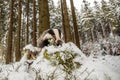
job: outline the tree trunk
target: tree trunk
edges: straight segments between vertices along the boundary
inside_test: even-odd
[[[27,18],[27,22],[26,27],[25,30],[26,28],[25,33],[25,45],[27,45],[29,41],[29,0],[27,0],[27,6],[26,4],[27,10],[27,14],[26,12]]]
[[[17,32],[16,45],[16,52],[15,50],[16,61],[19,61],[21,58],[20,45],[20,40],[21,28],[21,0],[19,0],[18,9],[18,25]]]
[[[6,64],[10,64],[8,63],[12,62],[12,44],[13,32],[12,33],[13,29],[13,10],[14,0],[10,0],[10,23],[8,33],[8,40],[7,45],[8,43],[7,48],[6,60]]]
[[[63,16],[62,16],[64,20],[63,19],[64,23],[64,30],[65,42],[73,41],[72,40],[70,29],[69,19],[67,9],[66,0],[62,0],[62,2],[63,8],[62,6],[63,10],[62,8],[63,12]]]
[[[2,14],[2,8],[0,8],[0,43],[2,39],[2,16],[1,18]],[[1,6],[0,5],[0,7],[1,7]]]
[[[97,30],[95,29],[93,30],[94,36],[95,41],[98,41]]]
[[[62,22],[63,32],[65,35],[65,28],[64,25],[65,27],[64,20],[63,10],[63,6],[62,2],[63,4],[62,0],[60,1],[61,3],[61,8],[62,18]],[[64,41],[66,39],[64,35]]]
[[[82,37],[81,35],[82,43],[83,45],[85,42],[85,33],[83,32],[81,33]]]
[[[33,45],[36,46],[37,46],[37,43],[36,40],[37,42],[36,37],[36,10],[35,6],[36,2],[37,1],[33,0]]]
[[[101,25],[103,37],[104,38],[106,39],[106,35],[104,27],[102,23],[101,24]]]
[[[94,37],[94,33],[93,28],[90,29],[91,33],[92,41],[94,42],[95,41]]]
[[[48,0],[40,0],[39,3],[39,34],[40,36],[43,32],[44,31],[50,28],[50,27],[49,14],[50,16],[49,11]]]
[[[113,34],[113,30],[110,22],[108,22],[109,26],[110,32],[111,33]]]
[[[71,6],[72,16],[73,20],[73,24],[75,35],[75,40],[76,44],[80,49],[80,42],[78,32],[78,27],[76,19],[75,10],[73,0],[70,0]]]

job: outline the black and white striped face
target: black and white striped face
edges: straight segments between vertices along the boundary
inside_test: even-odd
[[[43,33],[41,37],[41,39],[42,47],[47,46],[49,43],[49,41],[47,40],[51,39],[55,41],[53,42],[55,42],[57,46],[62,45],[62,41],[63,35],[59,29],[48,29],[47,31],[43,32]]]
[[[48,33],[52,36],[55,41],[55,42],[57,45],[57,46],[62,44],[62,40],[61,40],[63,36],[60,30],[58,29],[50,29],[49,31],[48,29]]]

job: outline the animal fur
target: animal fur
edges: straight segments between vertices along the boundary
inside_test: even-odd
[[[50,43],[49,39],[50,40],[53,40],[54,42],[57,46],[61,45],[63,41],[62,42],[63,35],[59,29],[49,29],[45,31],[44,31],[42,35],[40,37],[37,42],[38,43],[37,46],[41,48],[42,48],[49,45]]]

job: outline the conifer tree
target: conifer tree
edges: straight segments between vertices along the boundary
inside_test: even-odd
[[[27,45],[29,41],[29,0],[27,0],[26,7],[26,11],[27,21],[25,29],[25,45]]]
[[[35,6],[36,2],[37,1],[33,0],[33,45],[36,46],[37,46],[36,33],[36,6],[35,8],[36,4]]]
[[[15,53],[16,57],[16,61],[19,61],[21,58],[20,45],[21,34],[20,36],[21,32],[21,0],[17,1],[19,2],[18,5],[18,25],[17,32],[16,45],[16,49]]]
[[[76,44],[80,49],[80,42],[79,38],[78,27],[76,19],[75,9],[74,5],[73,0],[70,0],[71,6],[72,16],[73,20],[73,24],[75,35],[75,40]]]
[[[62,6],[62,12],[63,14],[62,15],[64,27],[63,29],[64,29],[65,42],[73,41],[72,40],[70,28],[69,20],[67,8],[66,0],[61,0]]]
[[[39,0],[39,34],[40,36],[43,32],[44,31],[50,28],[49,14],[49,11],[48,0]]]
[[[8,63],[12,62],[12,45],[13,31],[13,10],[14,0],[10,0],[10,23],[8,32],[8,36],[7,49],[6,60],[6,64],[10,64]]]

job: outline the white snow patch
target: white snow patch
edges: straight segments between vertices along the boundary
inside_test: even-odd
[[[30,50],[31,52],[35,52],[40,50],[40,48],[36,47],[35,47],[31,44],[26,45],[23,49],[24,50]]]
[[[29,73],[25,72],[11,72],[8,77],[8,80],[34,80],[34,79]]]
[[[14,63],[15,64],[5,65],[0,65],[0,80],[6,80],[4,79],[13,80],[36,80],[37,77],[39,77],[39,79],[50,80],[65,80],[67,75],[69,79],[73,80],[77,79],[75,80],[119,80],[120,78],[120,56],[115,56],[105,55],[107,56],[98,55],[97,58],[93,58],[92,56],[88,57],[87,57],[82,53],[80,49],[76,47],[76,45],[70,42],[71,43],[65,43],[61,46],[55,47],[57,46],[50,46],[43,48],[36,59],[37,60],[33,60],[33,62],[30,66],[26,61],[29,61],[26,59],[26,55],[23,56],[20,62]],[[73,61],[74,62],[78,62],[82,65],[80,67],[73,70],[72,69],[72,73],[68,76],[64,70],[63,72],[63,66],[60,64],[55,66],[51,65],[51,62],[45,58],[44,57],[44,53],[46,49],[49,55],[56,53],[54,52],[60,52],[61,55],[63,50],[64,51],[72,52],[72,54],[77,54],[77,55]],[[24,49],[33,49],[32,46],[30,44],[29,46]],[[100,46],[98,45],[96,44],[96,46]],[[33,51],[35,50],[31,50]]]

